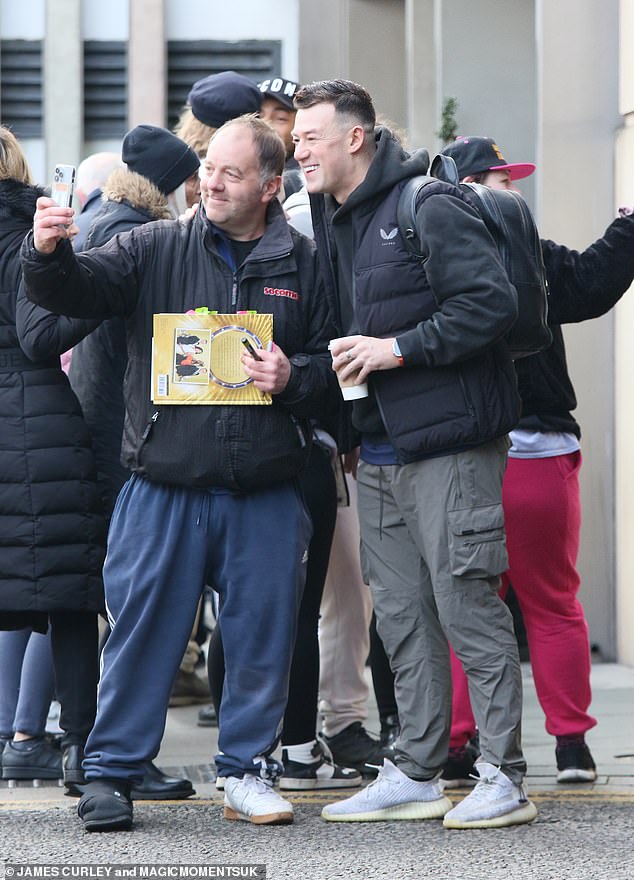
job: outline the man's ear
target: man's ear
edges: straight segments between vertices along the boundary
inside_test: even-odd
[[[350,153],[356,153],[363,149],[366,139],[366,133],[361,125],[356,125],[350,130],[349,139],[349,145]]]
[[[281,175],[276,176],[271,178],[263,185],[261,201],[265,204],[268,204],[278,193],[282,184],[282,179]]]
[[[462,178],[461,182],[466,183],[476,182],[475,181],[475,176],[473,175],[467,175],[463,178]]]

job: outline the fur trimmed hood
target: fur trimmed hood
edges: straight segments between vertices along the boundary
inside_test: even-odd
[[[123,168],[112,171],[103,188],[102,196],[103,202],[112,201],[121,203],[126,202],[134,208],[148,212],[155,219],[173,219],[166,197],[149,179],[128,169]]]
[[[0,223],[4,224],[8,223],[16,227],[32,227],[37,198],[48,193],[39,186],[29,185],[14,179],[0,180]]]

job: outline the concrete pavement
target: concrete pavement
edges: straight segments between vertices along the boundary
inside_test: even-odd
[[[634,880],[634,670],[608,663],[593,666],[593,712],[600,724],[587,737],[600,773],[595,784],[563,785],[555,783],[554,741],[545,733],[528,666],[524,666],[525,688],[524,745],[529,767],[528,787],[540,813],[535,823],[499,831],[446,831],[439,822],[399,822],[334,825],[319,818],[322,805],[343,795],[329,792],[291,795],[297,815],[293,827],[264,828],[222,820],[222,798],[213,785],[214,771],[209,759],[215,748],[217,730],[196,727],[197,707],[171,709],[158,764],[168,770],[187,774],[194,782],[198,795],[187,802],[135,804],[135,830],[131,833],[88,835],[75,815],[75,801],[63,796],[63,790],[52,786],[7,788],[4,782],[0,791],[0,877],[3,863],[28,862],[85,865],[152,865],[265,864],[269,880],[337,880],[341,878],[430,878],[446,880],[594,880]],[[374,704],[367,725],[370,730],[379,730]],[[456,801],[462,794],[450,791],[450,797]]]

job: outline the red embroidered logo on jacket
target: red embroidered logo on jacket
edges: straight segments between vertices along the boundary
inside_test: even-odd
[[[297,301],[300,299],[300,294],[292,290],[276,288],[268,287],[264,287],[264,295],[283,297]]]

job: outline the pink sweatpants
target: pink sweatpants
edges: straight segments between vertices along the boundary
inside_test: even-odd
[[[581,452],[570,454],[540,459],[509,459],[503,485],[503,499],[509,559],[509,569],[503,578],[502,595],[511,583],[523,615],[537,695],[546,718],[546,730],[553,736],[583,734],[598,722],[587,713],[591,700],[588,630],[582,606],[577,597],[580,581],[576,567],[581,519],[578,474],[581,463]],[[452,723],[450,746],[454,748],[464,745],[476,730],[470,705],[466,677],[458,660],[452,650],[451,655],[453,684]]]

